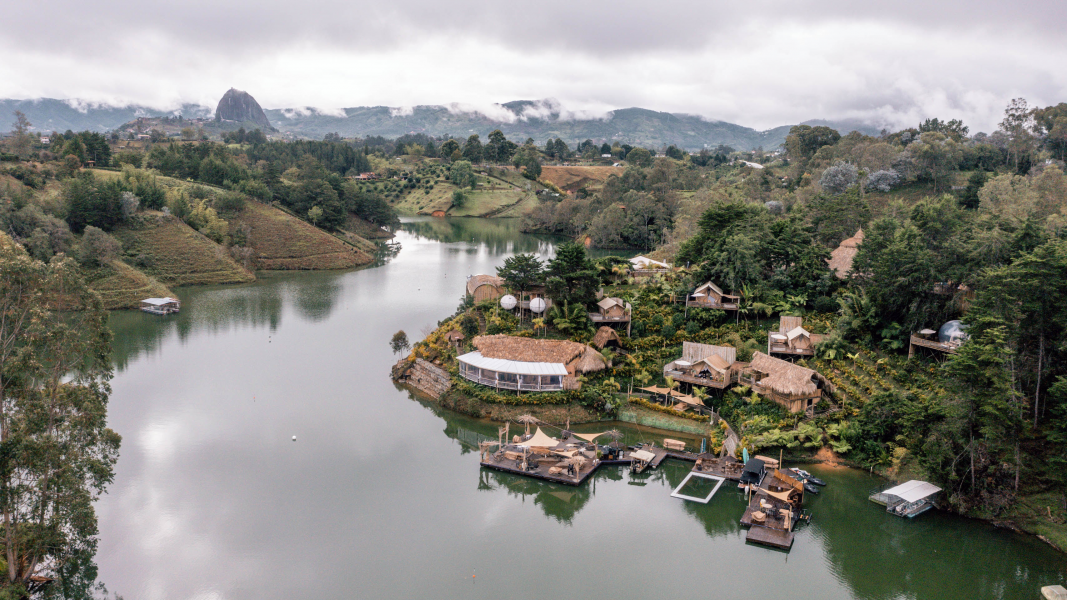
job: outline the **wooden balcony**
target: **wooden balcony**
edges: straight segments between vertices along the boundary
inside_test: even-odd
[[[784,344],[777,344],[773,343],[769,345],[769,354],[785,354],[795,356],[814,356],[814,349],[808,349],[792,348]]]
[[[683,382],[699,386],[720,389],[724,389],[737,381],[736,373],[731,374],[732,376],[724,378],[715,379],[707,377],[702,377],[676,370],[664,371],[664,375],[670,377],[677,382]]]
[[[632,319],[629,314],[623,316],[615,317],[606,316],[600,313],[588,313],[589,319],[595,323],[623,323],[628,322]]]
[[[692,308],[705,308],[729,311],[736,311],[739,307],[738,303],[734,302],[718,302],[704,298],[698,298],[696,299],[689,297],[686,302],[686,306]]]
[[[929,339],[915,335],[910,336],[909,358],[913,357],[915,345],[921,347],[951,354],[957,354],[959,343],[942,343],[936,340]]]

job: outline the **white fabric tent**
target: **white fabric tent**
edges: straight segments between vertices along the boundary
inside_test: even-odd
[[[560,441],[543,433],[541,429],[538,427],[533,435],[529,440],[518,443],[517,445],[521,447],[542,447],[546,448],[551,447],[556,447]]]

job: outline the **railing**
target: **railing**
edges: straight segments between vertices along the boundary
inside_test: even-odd
[[[799,348],[794,348],[784,344],[775,344],[772,343],[769,348],[771,353],[793,354],[795,355],[814,356],[814,348],[803,349]]]
[[[533,384],[529,383],[509,382],[472,375],[466,372],[461,372],[461,375],[468,380],[480,384],[498,388],[520,391],[563,391],[562,380],[560,384],[545,384],[541,383]]]
[[[958,344],[947,344],[912,335],[910,339],[911,344],[918,346],[953,354],[957,352],[958,348]]]
[[[706,299],[696,300],[689,297],[686,302],[686,307],[701,308],[708,308],[722,310],[738,310],[738,303],[732,302],[720,302],[713,300],[704,300]]]
[[[603,315],[600,313],[588,313],[589,318],[594,322],[625,322],[630,321],[630,316],[629,314],[622,316],[615,317]]]
[[[673,380],[702,386],[713,387],[721,389],[725,387],[737,379],[733,377],[718,378],[702,377],[675,370],[664,371],[664,376],[670,376]]]

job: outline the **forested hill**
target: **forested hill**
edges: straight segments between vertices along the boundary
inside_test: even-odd
[[[774,148],[784,142],[790,126],[786,125],[765,131],[726,122],[709,120],[699,116],[660,112],[639,108],[620,109],[598,118],[563,118],[557,105],[517,100],[500,106],[500,118],[491,118],[479,113],[455,111],[443,106],[421,106],[405,111],[382,106],[346,108],[340,111],[321,112],[314,109],[271,109],[265,111],[271,123],[280,130],[302,138],[321,139],[328,133],[338,133],[344,137],[384,136],[391,139],[408,133],[423,133],[435,136],[452,135],[464,139],[475,132],[484,137],[497,128],[513,140],[535,139],[539,144],[548,139],[560,138],[572,145],[583,140],[616,141],[636,146],[659,148],[672,144],[689,150],[726,145],[741,150]],[[167,111],[134,105],[127,106],[85,105],[65,100],[41,99],[37,100],[0,100],[0,131],[9,131],[14,110],[24,112],[37,131],[108,131],[137,118],[181,113],[186,117],[212,117],[213,109],[198,105],[184,105],[178,110]],[[828,125],[842,132],[856,130],[873,135],[878,133],[878,127],[858,122],[820,121],[805,122],[814,125]]]
[[[154,117],[181,114],[188,118],[198,117],[207,118],[213,116],[214,112],[212,108],[194,104],[186,104],[177,109],[163,110],[137,105],[118,106],[85,104],[75,101],[52,99],[18,100],[8,99],[0,99],[0,131],[7,132],[12,128],[14,110],[22,111],[33,125],[33,130],[45,133],[72,131],[88,131],[103,132],[117,128],[140,117]]]

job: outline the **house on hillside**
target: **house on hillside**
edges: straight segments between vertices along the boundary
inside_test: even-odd
[[[822,334],[812,334],[803,327],[803,317],[784,316],[780,317],[780,324],[777,331],[771,330],[768,335],[768,347],[767,354],[783,354],[793,356],[814,356],[814,346],[823,340],[826,336]]]
[[[814,370],[802,367],[788,361],[772,357],[761,352],[755,352],[752,362],[742,368],[739,381],[752,386],[753,391],[772,400],[788,409],[792,413],[813,412],[814,408],[823,397],[823,393],[832,394],[834,388],[827,379]]]
[[[736,362],[736,349],[729,346],[717,346],[684,341],[682,348],[682,357],[665,365],[663,371],[664,377],[671,377],[674,381],[721,389],[737,382],[739,370],[744,365]]]
[[[686,306],[692,308],[708,308],[722,310],[730,310],[734,311],[738,310],[740,295],[724,293],[721,288],[711,282],[709,282],[697,287],[695,291],[687,297]]]
[[[854,236],[842,241],[838,248],[832,251],[828,261],[828,265],[838,278],[845,279],[851,271],[854,259],[864,238],[863,230],[859,229]]]
[[[497,276],[483,274],[468,276],[466,287],[467,295],[471,297],[476,304],[486,301],[491,301],[499,299],[505,292],[505,283],[503,279]]]
[[[547,340],[501,335],[476,336],[472,343],[477,350],[457,357],[461,376],[470,381],[495,388],[522,391],[555,391],[580,389],[579,375],[608,368],[609,364],[597,350],[587,345],[565,340]]]

